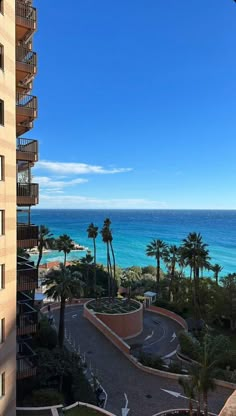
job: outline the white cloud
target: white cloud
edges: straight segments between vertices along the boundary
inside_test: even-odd
[[[113,168],[105,169],[104,167],[96,165],[90,165],[82,163],[69,163],[57,162],[42,160],[36,163],[35,169],[45,169],[56,173],[63,174],[114,174],[119,173],[128,172],[132,170],[132,168]]]
[[[53,178],[52,178],[45,176],[35,176],[34,178],[34,182],[37,183],[39,183],[41,189],[42,188],[50,188],[51,190],[52,191],[56,189],[65,188],[63,187],[71,186],[88,182],[88,180],[86,179],[78,178],[70,180],[64,181],[60,180],[56,180]]]
[[[76,208],[89,209],[93,208],[102,209],[150,209],[167,208],[166,204],[165,202],[149,200],[139,198],[135,199],[124,199],[120,198],[108,199],[99,199],[95,197],[87,197],[75,195],[53,195],[41,194],[40,199],[40,203],[39,208]]]

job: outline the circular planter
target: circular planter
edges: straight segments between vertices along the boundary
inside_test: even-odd
[[[109,302],[107,298],[104,298],[96,302],[95,300],[87,302],[85,306],[89,311],[94,313],[98,319],[99,319],[113,331],[119,336],[124,339],[132,338],[140,334],[143,330],[143,306],[140,302],[132,300],[130,302],[130,310],[128,310],[129,304],[123,301],[115,299],[114,301],[111,301],[110,312],[109,309]]]

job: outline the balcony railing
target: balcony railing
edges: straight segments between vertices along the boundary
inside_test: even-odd
[[[24,301],[18,301],[17,304],[17,334],[18,336],[27,335],[35,333],[37,329],[38,317],[38,312],[30,305]]]
[[[17,183],[17,204],[18,206],[35,205],[38,203],[39,191],[39,185],[34,183]]]
[[[16,34],[17,40],[23,40],[21,39],[27,40],[31,35],[37,28],[37,16],[36,9],[30,5],[24,3],[20,1],[16,1]]]
[[[26,259],[17,257],[17,291],[28,291],[36,289],[38,286],[38,272],[36,268],[34,267],[34,263]]]
[[[36,375],[37,356],[36,354],[28,344],[29,343],[23,342],[18,345],[17,362],[17,379],[21,379],[29,377]]]
[[[27,74],[31,74],[32,75],[36,74],[37,66],[37,57],[36,53],[22,46],[17,46],[16,49],[16,70],[19,71],[23,72],[23,79]],[[22,75],[17,74],[18,81],[22,79]]]
[[[38,235],[39,231],[37,226],[30,224],[24,224],[18,223],[17,226],[17,247],[20,248],[31,248],[37,245],[38,243]]]
[[[16,98],[16,104],[17,108],[22,109],[20,108],[27,109],[34,111],[37,111],[37,97],[35,96],[19,93],[17,93]]]
[[[29,161],[36,162],[38,159],[38,142],[39,141],[30,139],[22,138],[17,138],[16,147],[17,145],[17,160]]]

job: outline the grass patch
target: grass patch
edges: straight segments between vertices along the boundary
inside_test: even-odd
[[[72,409],[65,412],[65,416],[101,416],[101,413],[100,413],[93,409],[91,409],[84,407],[76,407]]]

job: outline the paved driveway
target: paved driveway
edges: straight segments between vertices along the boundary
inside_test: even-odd
[[[177,398],[163,391],[163,389],[183,394],[181,389],[177,381],[167,379],[142,372],[126,359],[120,351],[115,347],[87,320],[82,315],[83,310],[81,306],[75,306],[66,308],[66,328],[71,335],[72,340],[76,345],[80,344],[81,352],[85,352],[88,360],[91,360],[92,366],[97,368],[98,374],[98,378],[108,394],[107,410],[109,410],[118,416],[121,416],[121,407],[124,406],[124,392],[128,396],[130,411],[128,416],[151,416],[160,411],[168,409],[188,406],[188,400],[181,398]],[[209,394],[209,409],[217,414],[232,391],[227,389],[219,388],[214,393]],[[54,311],[55,318],[58,320],[58,311]]]
[[[145,311],[144,314],[144,328],[143,333],[136,337],[126,341],[134,350],[142,350],[145,352],[164,357],[172,356],[175,352],[178,344],[178,340],[177,335],[183,328],[176,322],[164,316],[151,312]]]

